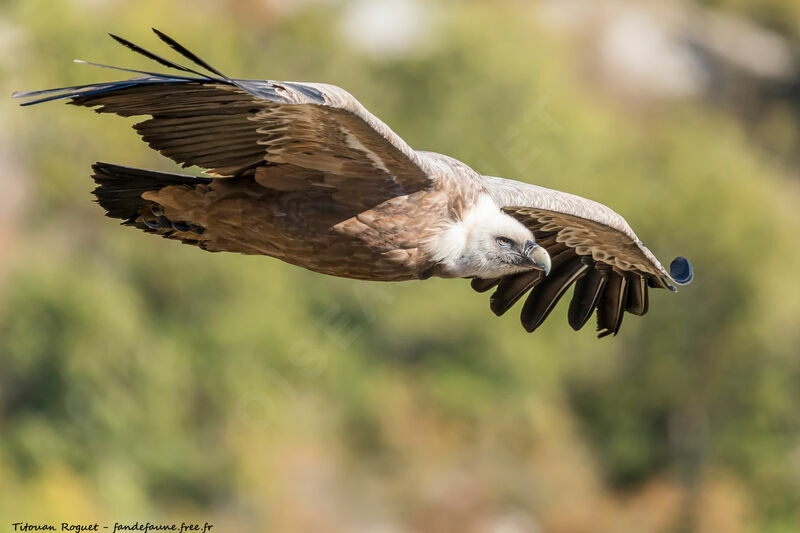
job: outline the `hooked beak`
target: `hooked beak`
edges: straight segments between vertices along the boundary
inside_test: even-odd
[[[551,259],[549,254],[546,249],[540,246],[534,242],[529,240],[530,241],[526,241],[524,249],[525,253],[536,267],[544,271],[546,276],[549,275],[551,268]]]

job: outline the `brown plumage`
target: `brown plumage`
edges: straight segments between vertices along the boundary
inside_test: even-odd
[[[162,33],[155,31],[160,39],[206,72],[180,65],[113,35],[119,43],[181,74],[167,75],[133,70],[143,76],[123,81],[17,94],[30,99],[25,105],[60,99],[104,113],[149,117],[133,127],[150,147],[186,167],[200,166],[208,177],[156,172],[105,163],[94,164],[95,195],[110,217],[122,219],[124,224],[208,250],[267,255],[323,274],[375,281],[423,279],[431,276],[472,278],[472,287],[480,293],[495,288],[490,308],[500,316],[528,293],[520,316],[525,329],[535,331],[570,287],[575,286],[568,314],[570,326],[579,330],[596,310],[600,336],[618,333],[625,312],[641,315],[648,311],[648,287],[670,288],[691,281],[691,267],[683,257],[673,261],[671,275],[642,244],[622,217],[603,205],[573,195],[500,178],[482,176],[463,163],[440,154],[415,151],[343,89],[325,84],[230,79]]]

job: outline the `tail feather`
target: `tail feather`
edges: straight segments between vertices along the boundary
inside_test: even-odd
[[[93,179],[97,185],[93,192],[98,202],[106,211],[106,215],[112,218],[121,219],[123,225],[133,226],[149,233],[156,233],[168,238],[178,239],[186,243],[202,245],[197,239],[204,231],[203,227],[183,221],[172,221],[164,216],[162,207],[150,200],[143,198],[143,194],[150,191],[157,191],[167,186],[182,185],[193,187],[210,183],[212,179],[187,175],[159,172],[99,162],[93,165]]]

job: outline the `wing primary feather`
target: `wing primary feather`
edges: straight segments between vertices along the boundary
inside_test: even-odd
[[[189,72],[210,80],[215,79],[207,75],[163,58],[123,38],[109,32],[110,37],[119,43],[133,51],[150,59],[164,66],[187,72]]]
[[[555,272],[551,272],[550,276],[533,288],[528,296],[521,312],[521,321],[527,332],[532,332],[542,324],[566,290],[579,278],[584,275],[589,268],[579,257],[575,256]]]
[[[498,285],[497,289],[490,298],[490,309],[498,316],[500,316],[510,309],[519,299],[523,295],[530,289],[540,282],[544,277],[540,271],[535,270],[520,273],[502,278]]]
[[[540,271],[530,271],[501,278],[498,288],[492,295],[490,299],[490,308],[496,315],[500,316],[506,312],[529,290],[545,278]],[[551,256],[552,265],[551,276],[565,263],[576,256],[565,246],[561,249],[557,244],[546,248]]]
[[[648,290],[646,281],[643,276],[636,274],[632,274],[629,280],[629,284],[625,307],[626,311],[638,316],[644,315],[648,309]]]
[[[102,64],[79,59],[74,59],[73,62],[86,65],[116,70],[125,72],[143,74],[159,78],[159,81],[165,81],[165,79],[176,79],[190,81],[201,81],[194,77],[185,76],[174,74],[176,75],[171,75],[139,70]]]
[[[191,61],[226,80],[230,79],[221,72],[203,60],[167,35],[155,28],[151,29],[158,37],[172,48]]]
[[[78,98],[87,96],[91,96],[122,89],[138,85],[140,83],[135,81],[129,82],[117,82],[112,85],[108,85],[96,90],[84,91],[72,91],[30,101],[19,104],[22,106],[28,106],[55,100],[70,98]]]
[[[498,285],[502,278],[487,279],[479,278],[473,278],[470,283],[472,288],[477,292],[481,293],[485,292]]]
[[[568,321],[571,327],[576,331],[580,330],[590,318],[596,307],[605,285],[607,276],[604,272],[591,268],[586,275],[577,280],[568,313]]]
[[[609,279],[598,308],[597,319],[598,317],[598,339],[609,335],[616,335],[620,328],[624,315],[626,296],[628,285],[627,277],[622,273],[615,271],[609,273]]]
[[[23,92],[19,91],[12,93],[12,98],[28,98],[41,95],[55,93],[64,91],[69,92],[74,92],[81,89],[94,88],[98,88],[110,86],[120,83],[119,81],[115,81],[111,82],[93,83],[71,86],[41,90]]]
[[[642,311],[640,316],[646,314],[649,309],[649,294],[648,285],[645,280],[643,284],[643,304]]]

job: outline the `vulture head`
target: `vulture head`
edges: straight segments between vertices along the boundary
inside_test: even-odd
[[[533,233],[524,225],[516,219],[505,213],[488,196],[480,199],[472,209],[458,222],[450,226],[439,236],[434,245],[439,262],[443,265],[449,274],[455,277],[473,277],[491,279],[534,269],[542,270],[549,275],[551,261],[548,252],[536,243]]]

